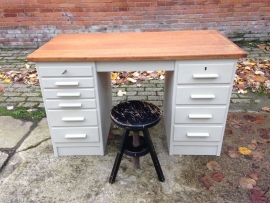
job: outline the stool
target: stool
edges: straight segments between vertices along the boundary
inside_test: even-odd
[[[109,181],[111,184],[115,182],[115,180],[120,164],[124,152],[127,156],[135,157],[134,166],[139,164],[139,157],[150,153],[159,181],[163,182],[165,179],[160,165],[149,133],[148,128],[155,126],[160,120],[162,116],[162,110],[155,105],[151,103],[142,101],[128,101],[119,104],[112,108],[110,116],[112,121],[118,126],[124,129],[123,135],[121,141],[116,157]],[[138,131],[142,131],[144,136],[139,136]],[[129,135],[130,131],[134,131],[133,137]]]

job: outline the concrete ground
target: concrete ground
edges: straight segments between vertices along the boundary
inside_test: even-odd
[[[46,117],[38,123],[16,119],[9,116],[0,116],[0,203],[21,202],[107,202],[128,202],[180,202],[187,203],[191,202],[218,203],[241,203],[251,202],[254,197],[252,188],[261,193],[254,198],[267,201],[270,195],[267,189],[270,185],[270,114],[261,111],[262,106],[269,106],[269,97],[251,93],[244,95],[233,92],[231,99],[230,112],[228,116],[221,156],[185,156],[175,155],[169,157],[163,121],[149,130],[165,177],[165,183],[159,182],[149,154],[141,158],[141,169],[135,171],[132,166],[132,159],[126,156],[123,157],[115,183],[111,185],[108,181],[120,140],[121,134],[121,129],[111,127],[111,135],[107,145],[105,156],[82,156],[54,157],[52,146]],[[16,107],[22,101],[21,105],[31,108],[43,108],[39,87],[12,83],[8,84],[0,83],[0,86],[6,87],[6,92],[0,92],[1,106],[13,105]],[[26,53],[21,51],[13,50],[12,56],[2,56],[8,52],[1,50],[2,57],[1,68],[24,70],[24,66]],[[144,88],[156,88],[155,91],[162,92],[162,83],[147,83]],[[244,155],[237,152],[239,147],[247,147],[253,152],[249,155]],[[220,166],[210,170],[208,164],[215,160]],[[157,94],[157,102],[162,93]],[[243,183],[243,177],[247,182]],[[130,86],[125,88],[136,88]],[[114,101],[118,101],[117,96]]]

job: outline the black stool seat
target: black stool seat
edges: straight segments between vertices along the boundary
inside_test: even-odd
[[[114,123],[120,127],[131,130],[141,130],[147,128],[149,128],[157,124],[160,120],[162,116],[162,110],[155,105],[151,103],[142,101],[128,101],[119,104],[112,109],[111,112],[111,118]]]
[[[148,129],[149,128],[157,124],[160,120],[162,116],[162,110],[154,104],[148,102],[140,101],[129,101],[118,104],[111,111],[111,120],[118,126],[124,128],[124,132],[122,138],[119,148],[110,177],[109,183],[114,183],[120,164],[124,152],[128,156],[136,157],[132,159],[136,159],[139,160],[139,157],[143,156],[150,152],[151,157],[159,179],[162,183],[165,179],[163,173],[156,154],[150,135]],[[135,133],[139,141],[139,145],[134,145]],[[139,136],[138,131],[142,131],[144,136]],[[129,135],[130,131],[134,131],[133,137]]]

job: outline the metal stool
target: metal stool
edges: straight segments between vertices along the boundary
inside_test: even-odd
[[[140,101],[128,101],[119,104],[114,107],[111,111],[111,115],[110,116],[113,122],[118,126],[124,129],[123,135],[121,141],[110,177],[109,181],[111,184],[115,182],[115,180],[119,167],[123,154],[124,153],[129,156],[133,157],[134,167],[139,169],[139,157],[147,154],[150,152],[151,157],[157,173],[159,181],[163,182],[165,179],[160,165],[148,130],[148,128],[155,126],[160,120],[162,116],[162,110],[152,103]],[[139,136],[139,131],[142,131],[144,136]],[[133,131],[133,136],[129,136],[130,131]]]

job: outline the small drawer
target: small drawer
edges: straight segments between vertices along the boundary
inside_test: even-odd
[[[95,142],[99,142],[99,134],[98,127],[81,127],[75,128],[77,127],[72,127],[70,128],[52,128],[52,132],[53,140],[55,143],[82,143]]]
[[[49,109],[60,109],[64,110],[77,109],[83,109],[92,108],[96,108],[96,100],[94,99],[86,99],[82,100],[46,100],[46,107]]]
[[[103,154],[102,150],[100,146],[69,146],[63,147],[65,146],[58,147],[60,146],[56,146],[56,152],[58,156],[67,156],[84,155],[103,155]]]
[[[41,78],[41,81],[43,88],[81,88],[90,87],[94,87],[94,83],[93,78]]]
[[[95,93],[94,89],[44,89],[44,94],[43,96],[47,99],[74,99],[95,98]]]
[[[175,125],[174,128],[174,141],[186,141],[190,142],[195,141],[206,142],[211,141],[215,141],[217,142],[221,140],[223,136],[222,135],[222,131],[223,127],[221,126],[179,126]]]
[[[208,86],[210,87],[204,86],[197,86],[199,87],[194,86],[190,87],[183,86],[179,86],[177,87],[176,100],[176,104],[223,104],[227,104],[228,99],[230,95],[229,93],[230,91],[230,86]]]
[[[85,76],[83,77],[89,76],[93,76],[93,68],[91,65],[87,66],[80,66],[72,65],[74,66],[63,65],[59,65],[52,64],[48,65],[44,65],[38,66],[39,74],[42,77],[70,77]]]
[[[206,146],[198,145],[186,145],[182,144],[184,145],[174,145],[173,148],[173,154],[178,155],[218,155],[218,145],[204,145]]]
[[[49,110],[48,113],[49,121],[52,127],[53,126],[73,126],[77,127],[84,126],[93,126],[98,125],[97,112],[94,108],[90,110]]]
[[[192,83],[190,84],[196,83],[194,84],[213,83],[231,83],[231,82],[234,75],[233,69],[234,71],[234,66],[233,62],[228,64],[193,64],[179,65],[179,70],[178,77],[177,82],[178,80],[178,84],[187,84]]]
[[[223,123],[225,118],[226,112],[226,107],[199,107],[195,106],[197,107],[176,107],[175,110],[175,123]]]

